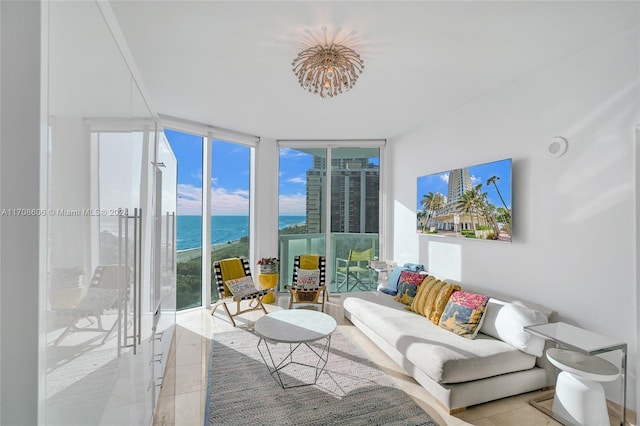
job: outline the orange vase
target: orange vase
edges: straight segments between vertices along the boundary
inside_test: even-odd
[[[271,273],[267,274],[258,274],[258,283],[262,289],[271,289],[276,287],[278,283],[278,273]],[[275,302],[275,293],[271,292],[262,299],[263,303],[271,304]]]

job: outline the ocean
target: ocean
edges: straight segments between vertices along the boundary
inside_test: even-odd
[[[242,237],[248,235],[249,223],[249,216],[211,216],[211,244],[221,244],[231,241],[239,240]],[[201,216],[178,215],[176,220],[177,235],[177,250],[183,250],[201,247],[202,233]],[[306,220],[306,216],[279,216],[279,230],[292,225],[303,224]]]

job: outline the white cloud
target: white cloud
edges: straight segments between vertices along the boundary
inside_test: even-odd
[[[473,174],[470,178],[473,184],[476,185],[482,182],[482,178],[474,175]]]
[[[224,188],[213,188],[211,194],[211,215],[247,215],[249,210],[249,191],[239,189],[230,191]],[[178,214],[183,215],[201,215],[202,209],[202,192],[201,188],[185,184],[178,184]]]
[[[309,154],[296,150],[289,148],[281,148],[280,151],[280,157],[285,157],[289,158],[296,157],[300,157],[309,155]]]
[[[294,177],[286,180],[287,183],[306,184],[306,177],[298,176],[299,177]]]
[[[439,176],[441,180],[448,184],[449,180],[449,173],[444,173]]]
[[[301,216],[306,215],[306,195],[301,193],[296,194],[286,195],[279,195],[279,213],[282,215],[299,215]]]
[[[247,190],[237,190],[229,191],[224,188],[213,188],[211,196],[211,215],[247,215],[249,211],[249,195]]]
[[[177,213],[180,215],[201,215],[202,207],[202,192],[201,188],[186,184],[178,184],[177,189],[178,200],[177,201]]]
[[[249,190],[239,189],[236,190],[231,193],[237,195],[244,197],[249,197]]]

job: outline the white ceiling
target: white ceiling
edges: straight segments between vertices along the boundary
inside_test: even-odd
[[[365,2],[332,2],[114,1],[112,6],[140,71],[156,112],[261,136],[279,139],[297,139],[394,138],[429,120],[438,120],[444,113],[574,55],[634,25],[638,6],[633,3],[595,2]],[[347,38],[346,44],[358,51],[364,59],[365,69],[354,90],[334,98],[323,99],[301,89],[291,69],[291,60],[315,38],[322,39],[322,26],[327,26],[328,37]]]

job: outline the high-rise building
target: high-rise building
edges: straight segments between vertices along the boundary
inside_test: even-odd
[[[331,232],[372,233],[377,233],[379,228],[379,167],[369,162],[368,158],[338,158],[331,161]],[[326,206],[324,202],[326,190],[326,158],[314,156],[312,168],[307,171],[306,176],[307,182],[306,197],[307,233],[320,233],[325,232],[325,210]]]
[[[441,230],[455,231],[476,229],[480,225],[487,225],[486,218],[478,214],[475,208],[467,209],[458,202],[465,192],[472,191],[473,187],[468,168],[450,170],[448,177],[448,186],[446,203],[444,207],[435,213],[431,223],[434,228]]]
[[[467,191],[473,189],[472,182],[470,177],[468,167],[463,169],[456,169],[449,172],[448,184],[447,205],[453,204]]]

